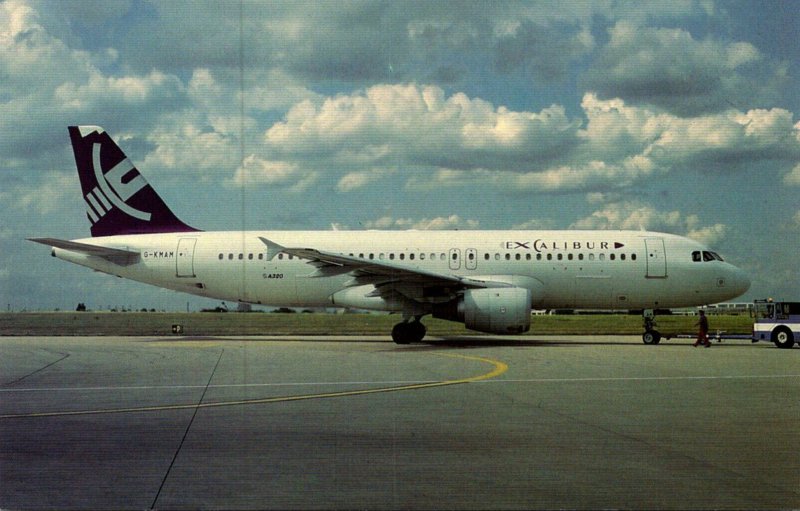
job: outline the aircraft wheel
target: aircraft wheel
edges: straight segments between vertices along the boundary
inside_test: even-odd
[[[426,328],[420,321],[412,321],[410,322],[402,322],[395,325],[392,331],[392,338],[396,344],[409,344],[413,342],[420,342],[424,337],[426,333]]]
[[[403,345],[411,342],[410,336],[408,335],[409,327],[408,329],[409,322],[403,322],[395,325],[392,330],[392,338],[395,343]]]
[[[775,329],[772,334],[772,340],[778,348],[788,349],[793,347],[794,343],[794,336],[792,332],[789,328],[784,326],[780,326]]]
[[[661,333],[655,330],[647,330],[642,337],[643,342],[648,345],[658,345],[661,339]]]

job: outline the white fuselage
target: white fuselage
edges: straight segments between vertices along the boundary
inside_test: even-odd
[[[381,261],[409,269],[502,282],[531,289],[533,308],[618,309],[652,309],[701,305],[731,299],[745,292],[750,283],[740,269],[721,260],[697,261],[691,254],[708,249],[691,239],[662,233],[623,231],[235,231],[129,235],[88,238],[77,242],[138,252],[141,257],[133,264],[119,265],[102,258],[55,247],[54,256],[107,273],[169,289],[222,300],[279,306],[311,307],[348,306],[398,311],[398,306],[350,297],[346,303],[337,303],[334,294],[353,287],[353,275],[315,276],[315,268],[303,259],[283,253],[270,259],[260,236],[286,247],[309,247],[368,260]]]

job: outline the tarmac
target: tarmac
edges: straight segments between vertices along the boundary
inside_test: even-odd
[[[530,336],[433,338],[420,345],[397,346],[386,337],[15,337],[0,338],[0,508],[5,509],[571,509],[731,509],[800,508],[800,349],[781,350],[768,343],[728,342],[695,349],[688,339],[647,346],[636,336]]]

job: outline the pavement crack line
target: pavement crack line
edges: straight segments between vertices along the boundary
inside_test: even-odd
[[[138,407],[46,412],[38,412],[0,415],[0,420],[7,419],[39,418],[50,417],[123,413],[137,413],[194,409],[239,406],[345,397],[414,390],[472,383],[486,381],[497,377],[508,371],[508,365],[500,361],[480,356],[445,353],[434,353],[438,356],[468,360],[489,364],[493,366],[493,370],[474,376],[457,379],[418,383],[367,389],[310,394],[306,394],[204,403],[202,402],[190,404],[161,405]],[[206,385],[203,396],[210,386]]]
[[[211,383],[224,353],[224,348],[220,353],[206,385],[194,410],[194,412],[187,426],[183,436],[159,487],[158,491],[154,499],[150,509],[154,509],[177,458],[187,438],[192,425],[196,417],[200,407]]]
[[[58,352],[54,352],[62,356],[58,359],[17,379],[7,383],[3,384],[3,387],[14,385],[53,366],[64,360],[70,356],[69,352],[66,354]],[[44,350],[49,351],[50,350]]]

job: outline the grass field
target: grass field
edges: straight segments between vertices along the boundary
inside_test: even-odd
[[[34,312],[28,313],[0,313],[0,336],[82,336],[103,335],[126,336],[153,336],[172,335],[172,325],[183,325],[183,335],[193,336],[226,335],[388,335],[393,325],[401,319],[398,315],[360,314],[329,314],[215,313],[82,312]],[[588,335],[642,334],[642,320],[638,315],[554,315],[533,317],[529,334]],[[719,329],[728,333],[751,334],[753,320],[747,316],[721,316],[709,316],[712,333]],[[696,317],[678,316],[658,316],[658,329],[664,335],[695,332]],[[467,334],[480,335],[465,328],[460,324],[427,317],[423,320],[429,334],[438,336]]]

